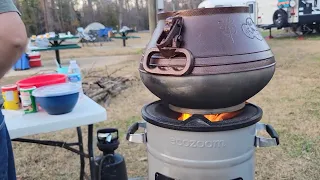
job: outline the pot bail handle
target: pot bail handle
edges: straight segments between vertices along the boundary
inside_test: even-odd
[[[279,140],[279,136],[278,134],[272,126],[268,124],[261,123],[257,123],[256,127],[257,131],[265,131],[269,134],[271,138],[267,138],[259,136],[256,136],[255,139],[255,144],[253,144],[257,147],[267,147],[278,146],[280,144]]]
[[[166,75],[181,76],[190,74],[192,72],[195,63],[194,58],[190,51],[186,49],[180,48],[176,49],[175,52],[177,54],[181,54],[185,57],[182,58],[185,59],[185,63],[184,67],[180,68],[170,67],[172,66],[166,66],[162,67],[152,66],[151,63],[152,56],[158,53],[160,53],[158,49],[159,48],[151,48],[146,51],[144,57],[142,61],[142,63],[144,70],[148,72],[148,73],[162,75]],[[179,58],[177,57],[175,58],[170,58],[165,60],[172,61],[176,61],[174,60]]]
[[[175,52],[176,48],[180,48],[182,42],[182,38],[181,34],[183,26],[183,18],[181,17],[170,17],[165,20],[165,26],[162,32],[157,41],[157,46],[161,54],[166,58],[170,58],[175,56]]]
[[[146,143],[147,141],[147,135],[145,131],[145,133],[135,134],[139,129],[140,128],[146,129],[146,123],[144,122],[137,122],[135,123],[129,127],[128,132],[127,130],[126,140],[130,141],[128,142],[139,143]]]

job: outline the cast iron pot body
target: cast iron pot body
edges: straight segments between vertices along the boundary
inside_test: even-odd
[[[222,7],[220,8],[210,8],[187,10],[174,12],[170,12],[159,14],[159,19],[157,27],[152,37],[143,54],[139,68],[141,78],[146,87],[155,95],[164,101],[174,106],[193,109],[215,109],[226,108],[239,105],[253,96],[263,89],[271,80],[275,70],[275,61],[274,56],[268,45],[257,29],[254,23],[250,17],[248,7]]]

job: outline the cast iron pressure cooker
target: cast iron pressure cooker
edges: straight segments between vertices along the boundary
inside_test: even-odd
[[[259,32],[250,16],[248,7],[220,7],[218,8],[208,8],[187,10],[163,13],[159,14],[159,21],[156,29],[142,57],[139,69],[141,78],[146,87],[154,94],[164,101],[173,106],[182,108],[199,109],[218,109],[232,107],[241,104],[262,90],[269,82],[274,74],[276,62],[269,46]]]

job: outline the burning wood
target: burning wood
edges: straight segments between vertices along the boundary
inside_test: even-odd
[[[239,111],[238,111],[227,113],[218,114],[204,115],[204,117],[208,119],[208,120],[212,122],[216,122],[225,120],[230,119],[238,115],[241,111],[240,109]],[[184,121],[191,117],[192,115],[190,114],[184,113],[177,119],[183,121]]]
[[[107,107],[110,102],[111,98],[116,96],[122,92],[120,91],[122,91],[130,86],[132,81],[136,80],[136,77],[130,76],[132,75],[126,76],[121,76],[117,77],[113,75],[114,73],[122,69],[118,69],[111,73],[108,73],[107,69],[98,69],[92,70],[92,69],[84,73],[85,75],[83,81],[83,89],[85,94],[92,99],[97,102],[105,105]]]

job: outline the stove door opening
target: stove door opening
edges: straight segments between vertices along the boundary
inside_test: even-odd
[[[175,180],[175,179],[168,177],[159,173],[156,173],[155,176],[155,180]],[[239,177],[240,178],[232,179],[230,180],[243,180],[243,178]]]
[[[175,179],[168,177],[159,173],[156,173],[155,176],[155,180],[175,180]]]

